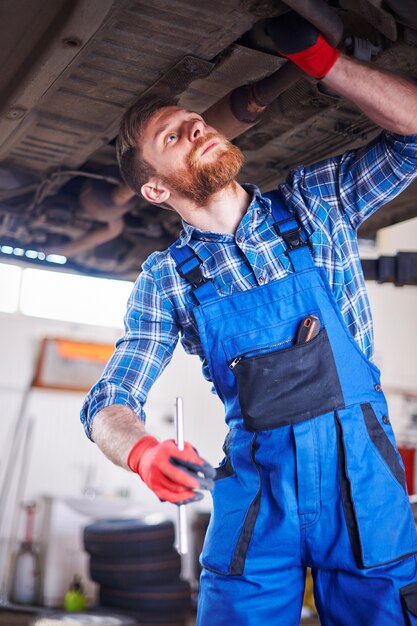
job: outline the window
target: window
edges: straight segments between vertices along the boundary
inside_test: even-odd
[[[21,268],[13,265],[5,264],[0,264],[0,311],[10,313],[16,312],[18,310],[19,300],[19,295],[21,280],[21,276],[22,272]]]
[[[14,312],[19,311],[25,315],[88,324],[112,327],[122,327],[124,314],[127,300],[132,288],[132,282],[89,277],[66,273],[28,268],[22,268],[12,265],[0,264],[0,310],[6,312]]]

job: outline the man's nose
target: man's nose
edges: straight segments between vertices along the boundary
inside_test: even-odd
[[[205,131],[205,127],[204,123],[200,120],[195,120],[191,122],[190,121],[189,130],[189,137],[190,141],[194,142],[202,136],[204,135]]]

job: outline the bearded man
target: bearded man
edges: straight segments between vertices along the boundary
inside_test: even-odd
[[[85,401],[81,417],[87,433],[112,461],[138,474],[160,499],[179,504],[200,498],[202,489],[213,489],[213,510],[201,558],[203,567],[197,622],[199,626],[296,625],[300,620],[306,567],[312,568],[316,606],[325,626],[394,626],[417,623],[417,537],[406,490],[404,471],[395,443],[377,367],[373,362],[372,321],[357,246],[356,230],[367,217],[407,186],[417,175],[417,88],[405,80],[341,55],[317,35],[287,56],[328,87],[349,99],[385,130],[367,146],[292,172],[278,190],[262,195],[256,187],[235,182],[244,158],[237,148],[206,124],[202,116],[164,100],[133,105],[123,119],[118,144],[119,163],[126,182],[151,203],[167,205],[183,218],[183,232],[169,249],[149,256],[130,296],[125,322],[127,328],[102,376]],[[148,391],[170,359],[179,336],[187,352],[200,355],[204,372],[223,402],[229,431],[224,447],[225,458],[215,472],[187,442],[182,452],[172,441],[159,441],[145,430],[144,406]]]

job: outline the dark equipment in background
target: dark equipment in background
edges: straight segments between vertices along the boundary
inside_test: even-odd
[[[377,259],[368,259],[362,260],[362,266],[366,280],[374,280],[380,283],[393,283],[397,286],[413,285],[417,285],[417,252],[407,252],[399,252],[394,256],[382,256]]]

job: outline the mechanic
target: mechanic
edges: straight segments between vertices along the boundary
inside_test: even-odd
[[[197,620],[198,626],[299,625],[306,568],[312,568],[316,606],[325,626],[394,626],[417,623],[417,536],[407,494],[404,471],[396,445],[373,353],[372,322],[357,245],[356,230],[366,218],[406,187],[417,176],[417,87],[406,80],[338,53],[310,24],[299,20],[295,36],[283,37],[282,22],[273,22],[269,31],[279,51],[328,88],[348,98],[384,131],[367,146],[307,167],[297,167],[276,191],[262,195],[256,187],[235,182],[244,159],[239,149],[205,123],[202,117],[167,100],[134,104],[124,117],[118,142],[118,157],[125,182],[150,202],[170,207],[184,219],[180,238],[167,250],[149,256],[129,298],[124,333],[100,380],[88,394],[81,415],[87,433],[111,461],[138,474],[161,500],[182,504],[202,497],[201,489],[213,489],[214,469],[188,444],[180,452],[173,441],[159,441],[145,430],[144,404],[150,387],[170,360],[179,335],[186,352],[200,355],[204,372],[224,404],[229,431],[224,445],[225,457],[214,475],[213,510],[201,557],[203,567]]]

